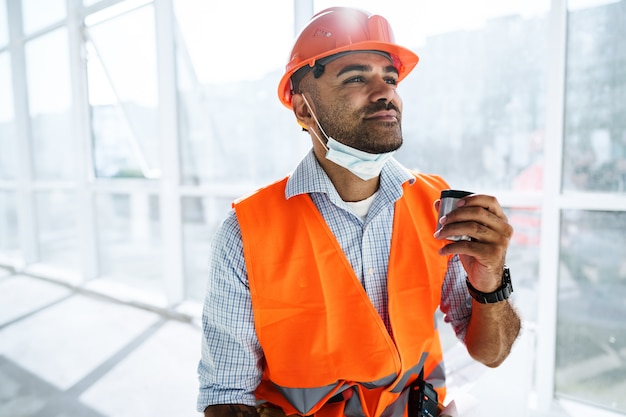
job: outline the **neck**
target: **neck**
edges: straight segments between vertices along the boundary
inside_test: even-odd
[[[355,202],[364,200],[372,195],[377,191],[379,184],[379,177],[373,178],[369,180],[363,180],[346,169],[325,158],[325,149],[320,146],[314,146],[314,153],[318,161],[330,179],[342,200],[346,202]]]

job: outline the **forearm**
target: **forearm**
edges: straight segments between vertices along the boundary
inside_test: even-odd
[[[222,404],[218,405],[212,405],[207,407],[204,411],[204,416],[207,417],[259,417],[257,412],[256,407],[239,404]]]
[[[472,313],[465,338],[465,342],[468,352],[473,358],[490,367],[497,367],[504,361],[509,354],[513,345],[519,334],[521,327],[521,321],[519,316],[508,300],[493,304],[481,304],[473,300]]]

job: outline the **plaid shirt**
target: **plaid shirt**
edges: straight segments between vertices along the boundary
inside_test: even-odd
[[[231,211],[216,233],[211,248],[209,277],[203,315],[202,355],[198,368],[200,387],[197,405],[198,411],[202,411],[210,404],[238,404],[255,405],[254,391],[261,381],[263,352],[256,335],[240,230],[235,213]],[[287,182],[286,197],[308,193],[334,234],[376,309],[389,330],[388,299],[386,282],[395,202],[402,194],[402,184],[406,181],[414,181],[413,175],[392,158],[381,171],[379,190],[363,222],[340,197],[311,151],[298,166]],[[449,263],[441,294],[440,309],[460,340],[464,339],[471,312],[471,298],[465,286],[466,274],[457,255]],[[434,230],[434,224],[425,226]]]

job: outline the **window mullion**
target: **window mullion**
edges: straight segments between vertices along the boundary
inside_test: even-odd
[[[32,146],[29,115],[26,73],[25,42],[22,25],[22,12],[20,2],[7,1],[9,29],[9,47],[11,58],[11,66],[13,89],[13,96],[15,113],[17,156],[18,161],[17,168],[18,199],[17,204],[17,210],[20,244],[23,262],[27,265],[38,261],[39,257],[37,238],[37,226],[35,210],[34,191],[33,151]]]
[[[552,6],[549,18],[549,28],[547,72],[546,137],[544,151],[544,173],[541,227],[541,255],[539,264],[537,331],[536,337],[535,388],[537,395],[537,405],[540,411],[547,412],[551,407],[554,396],[554,383],[559,261],[560,215],[561,210],[559,197],[561,192],[562,174],[564,105],[565,97],[566,25],[567,7],[566,0],[552,0]]]
[[[182,255],[182,241],[180,183],[180,166],[179,155],[177,93],[174,34],[174,17],[172,0],[154,0],[155,11],[157,42],[157,61],[159,100],[158,109],[159,136],[162,174],[160,180],[160,206],[163,249],[163,274],[165,295],[170,305],[179,303],[184,297],[184,275]]]
[[[78,0],[67,0],[69,45],[70,55],[70,69],[72,73],[72,102],[73,122],[72,126],[75,145],[78,149],[77,156],[76,184],[77,200],[80,207],[78,220],[82,279],[86,281],[97,277],[99,273],[96,239],[95,211],[92,186],[93,182],[93,167],[92,148],[89,115],[89,102],[87,90],[86,57],[82,18],[82,3]]]

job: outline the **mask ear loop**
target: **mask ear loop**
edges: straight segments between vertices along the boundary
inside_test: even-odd
[[[308,109],[316,123],[322,133],[327,139],[328,140],[328,136],[325,132],[318,120],[315,114],[309,104],[304,93],[301,93],[301,94]],[[329,149],[326,145],[321,139],[319,135],[312,129],[309,130],[315,135],[315,136],[320,143],[328,153]]]

